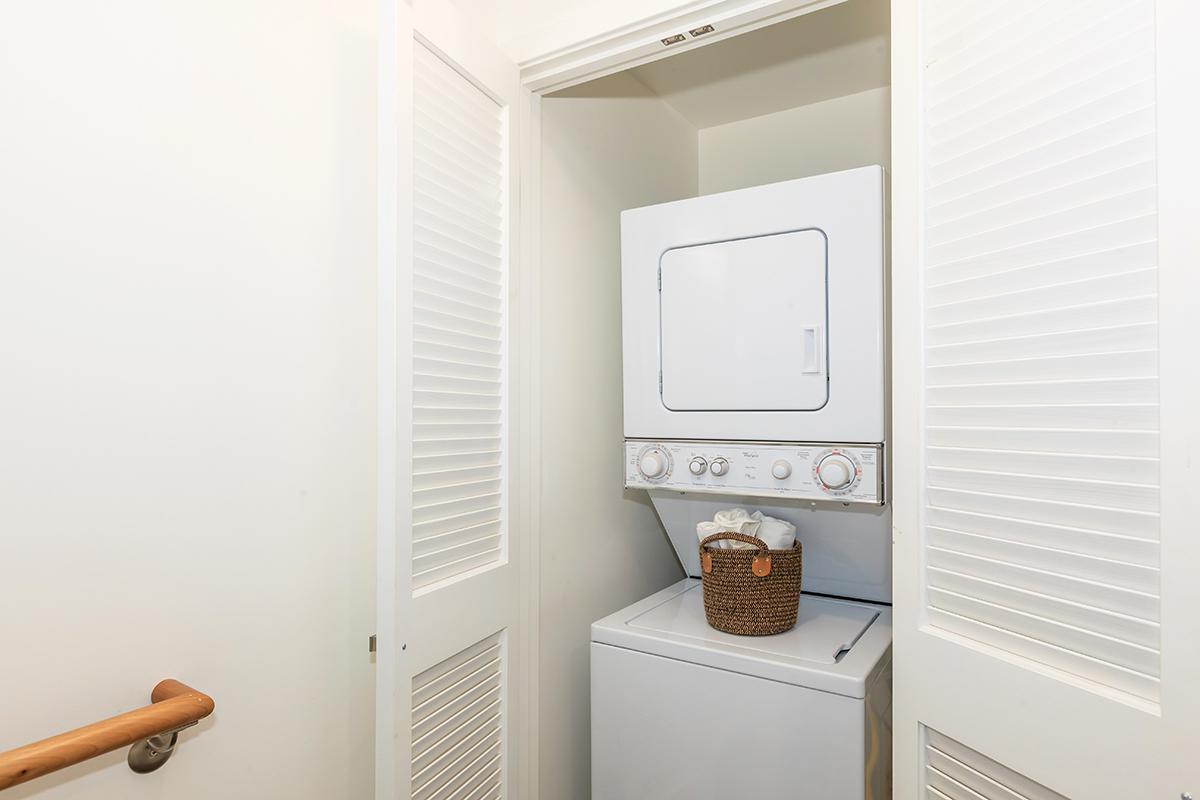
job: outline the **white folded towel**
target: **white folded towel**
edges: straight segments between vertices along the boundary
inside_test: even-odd
[[[718,530],[738,533],[750,536],[757,536],[761,522],[761,515],[756,511],[754,515],[741,508],[734,508],[721,510],[714,514],[713,523],[718,526]],[[751,548],[755,545],[733,540],[724,540],[716,544],[722,549],[734,549]]]
[[[709,536],[723,531],[715,522],[709,521],[702,521],[697,524],[696,528],[699,541],[702,541]],[[719,541],[709,545],[720,548],[723,543]]]
[[[703,521],[697,524],[697,532],[698,540],[702,541],[709,536],[718,533],[729,531],[729,528],[720,525],[712,521]],[[732,549],[738,547],[748,547],[752,546],[727,539],[715,541],[707,546],[717,549]],[[740,530],[735,530],[732,532],[740,532]]]
[[[795,541],[796,528],[792,523],[772,517],[764,516],[760,523],[757,536],[767,544],[769,549],[776,550],[784,550],[791,549]]]
[[[715,513],[712,521],[726,530],[734,532],[741,532],[741,527],[744,523],[755,521],[751,514],[743,508],[722,509]]]

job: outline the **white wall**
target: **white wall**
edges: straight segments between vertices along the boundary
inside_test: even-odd
[[[0,7],[0,293],[0,638],[0,751],[144,704],[158,679],[176,676],[215,697],[216,715],[183,735],[180,752],[158,773],[138,777],[117,752],[5,793],[5,798],[170,798],[176,800],[227,798],[370,798],[372,784],[373,668],[365,647],[373,627],[375,106],[375,4],[369,0],[175,3],[121,0],[102,4],[9,0]]]
[[[766,115],[699,130],[700,192],[706,194],[874,164],[890,167],[890,89],[884,87]]]
[[[542,316],[541,369],[544,385],[542,430],[543,456],[541,525],[540,704],[540,797],[549,799],[582,800],[590,791],[589,681],[590,623],[681,578],[683,573],[645,493],[622,491],[622,425],[619,211],[628,208],[695,195],[697,184],[697,142],[695,129],[629,75],[619,75],[543,100],[542,165]]]

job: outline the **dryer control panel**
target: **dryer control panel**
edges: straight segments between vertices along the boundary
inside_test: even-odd
[[[880,505],[884,502],[882,448],[878,445],[852,445],[828,443],[764,443],[631,440],[625,441],[625,487],[630,488],[658,488],[682,491],[791,498]]]

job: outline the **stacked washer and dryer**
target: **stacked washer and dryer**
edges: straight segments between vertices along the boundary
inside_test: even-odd
[[[592,783],[594,800],[640,800],[713,798],[851,800],[891,798],[891,520],[887,503],[884,171],[867,167],[626,211],[622,216],[625,486],[647,490],[688,578],[592,624]],[[796,627],[773,637],[740,637],[709,628],[703,609],[696,524],[734,505],[793,522],[803,549],[803,590]]]

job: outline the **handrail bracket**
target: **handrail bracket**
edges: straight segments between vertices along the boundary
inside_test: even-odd
[[[143,774],[152,772],[163,766],[174,752],[178,741],[179,732],[198,724],[198,720],[161,733],[136,743],[130,748],[127,759],[130,769],[136,773]]]

